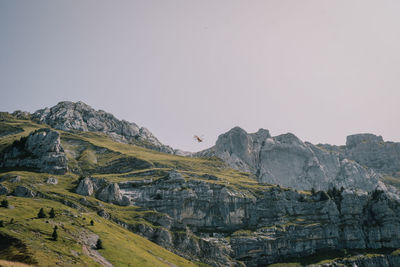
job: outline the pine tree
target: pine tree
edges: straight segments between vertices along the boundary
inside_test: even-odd
[[[99,238],[96,243],[96,248],[99,249],[103,249],[103,245],[101,239]]]
[[[53,208],[52,208],[49,214],[49,218],[55,218],[55,212]]]
[[[90,222],[91,227],[92,226],[94,225],[94,221],[92,219]]]
[[[57,226],[55,226],[52,234],[52,239],[55,241],[57,241],[58,236],[57,231]]]
[[[37,216],[39,218],[46,218],[46,216],[44,212],[43,208],[41,208]]]
[[[7,199],[3,199],[1,202],[1,207],[8,208],[9,204]]]
[[[0,220],[0,227],[4,227],[4,223],[3,220]]]

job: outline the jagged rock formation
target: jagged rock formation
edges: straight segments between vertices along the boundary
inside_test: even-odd
[[[78,194],[85,196],[94,196],[99,199],[106,202],[113,203],[118,205],[125,206],[129,205],[130,203],[129,199],[121,194],[118,184],[114,183],[110,183],[103,179],[98,179],[90,177],[86,177],[80,181],[75,191]]]
[[[76,102],[63,101],[52,107],[39,110],[32,114],[32,119],[41,123],[45,123],[54,128],[67,131],[75,130],[82,131],[102,132],[110,136],[115,140],[121,142],[131,142],[138,141],[146,147],[167,153],[174,153],[174,151],[171,147],[164,145],[147,129],[143,127],[140,127],[134,123],[123,120],[119,120],[111,114],[101,110],[97,111],[88,105],[82,102]]]
[[[383,137],[370,134],[355,134],[347,137],[346,146],[318,145],[321,147],[330,151],[334,151],[343,155],[344,156],[372,169],[376,172],[397,176],[397,172],[400,172],[400,143],[392,142],[384,142]]]
[[[148,183],[124,183],[120,185],[122,194],[130,198],[133,204],[167,214],[168,216],[156,216],[147,219],[155,222],[165,228],[164,233],[145,228],[136,230],[166,247],[173,247],[176,237],[168,232],[172,229],[189,229],[200,238],[186,243],[185,250],[206,262],[215,266],[227,266],[242,261],[248,266],[255,266],[268,264],[292,257],[296,258],[311,255],[321,250],[397,248],[400,246],[400,203],[382,191],[376,190],[370,193],[358,193],[348,190],[330,190],[329,194],[318,192],[310,196],[290,190],[284,190],[277,187],[262,187],[258,193],[245,190],[239,190],[211,182],[191,179],[186,180],[177,173],[171,173],[164,178]],[[198,248],[202,246],[208,246],[207,252]],[[211,251],[218,251],[219,257],[214,256]],[[229,257],[233,260],[226,262]],[[225,238],[229,234],[229,239]]]
[[[21,167],[30,168],[44,172],[59,174],[64,174],[67,170],[67,159],[60,141],[60,134],[56,131],[45,128],[37,130],[29,134],[29,136],[13,143],[12,145],[6,148],[0,156],[0,168],[4,168]]]
[[[385,187],[379,181],[379,175],[355,162],[344,157],[339,153],[332,151],[327,151],[310,143],[305,143],[290,133],[272,137],[268,130],[260,129],[257,133],[249,134],[237,126],[228,132],[219,136],[215,146],[209,149],[198,153],[197,156],[216,156],[222,159],[231,167],[239,170],[252,172],[260,182],[267,183],[277,184],[298,189],[305,189],[309,190],[313,188],[320,190],[327,190],[333,187],[356,188],[367,191],[371,191],[378,186]]]

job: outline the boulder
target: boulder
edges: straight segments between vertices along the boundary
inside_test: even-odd
[[[18,197],[21,197],[32,198],[36,196],[36,193],[34,192],[30,189],[24,186],[17,186],[12,194]]]
[[[46,179],[46,183],[48,184],[52,184],[54,185],[58,184],[58,179],[54,177],[49,177]]]
[[[6,195],[10,193],[9,189],[5,186],[1,184],[0,185],[0,195]]]
[[[13,177],[8,181],[12,183],[17,183],[21,182],[21,176],[15,176]]]
[[[89,177],[85,177],[87,178],[82,179],[79,183],[76,189],[75,190],[76,193],[85,196],[92,196],[94,193],[94,186],[92,181]]]
[[[97,194],[97,198],[103,201],[120,205],[125,206],[129,205],[130,203],[129,199],[125,196],[122,196],[119,187],[117,183],[111,183],[106,186]]]

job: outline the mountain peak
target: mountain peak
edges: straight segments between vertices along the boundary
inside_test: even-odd
[[[102,110],[96,110],[87,104],[81,101],[76,102],[68,101],[62,101],[50,108],[40,109],[32,114],[32,119],[41,123],[45,123],[56,129],[67,131],[76,130],[80,131],[101,132],[110,136],[116,141],[129,143],[132,142],[142,142],[144,146],[155,150],[167,153],[174,153],[174,150],[170,147],[162,144],[150,131],[145,128],[140,128],[137,124],[123,120],[119,120],[113,115]]]

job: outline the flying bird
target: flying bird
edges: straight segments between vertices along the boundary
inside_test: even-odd
[[[194,135],[194,139],[199,143],[203,142],[203,136]]]

